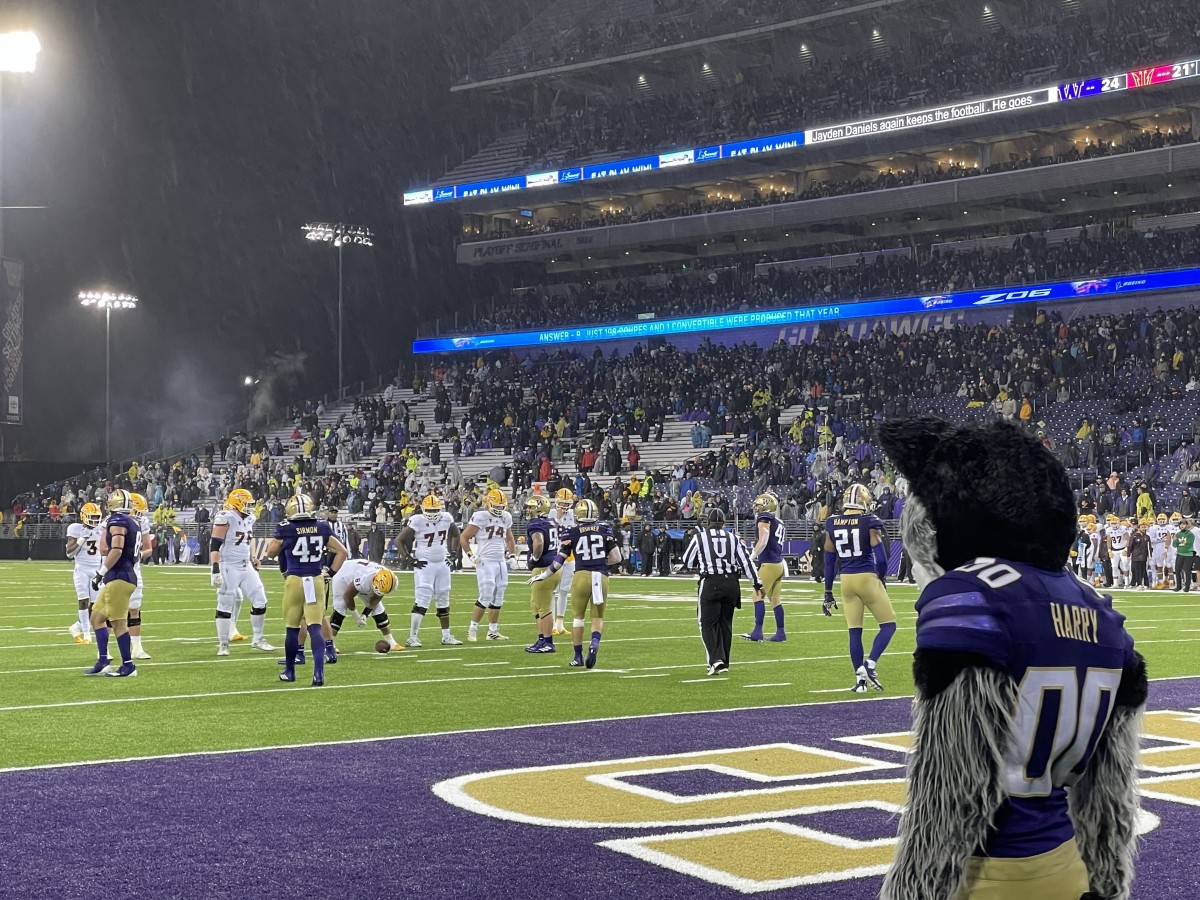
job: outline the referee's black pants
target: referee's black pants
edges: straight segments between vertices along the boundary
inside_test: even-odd
[[[738,577],[731,575],[708,575],[701,578],[698,600],[698,617],[702,638],[707,652],[707,664],[711,666],[719,662],[729,665],[733,633],[733,622],[735,610],[741,606],[740,586]]]

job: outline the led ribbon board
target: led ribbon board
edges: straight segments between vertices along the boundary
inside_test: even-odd
[[[539,346],[552,347],[581,343],[651,338],[699,332],[901,315],[938,310],[967,309],[1035,302],[1048,302],[1115,295],[1200,287],[1200,268],[1184,269],[998,289],[783,309],[774,309],[660,320],[643,320],[618,324],[573,326],[559,329],[420,339],[413,341],[413,352],[417,354]]]
[[[730,143],[698,147],[658,155],[456,185],[429,188],[403,193],[403,205],[413,206],[521,191],[532,188],[614,178],[645,172],[789,150],[805,146],[958,122],[1172,82],[1200,76],[1200,60],[1193,59],[1164,65],[1145,67],[1113,75],[1069,82],[916,111],[888,114],[863,120]]]

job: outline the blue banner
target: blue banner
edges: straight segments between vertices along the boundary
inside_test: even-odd
[[[23,422],[23,323],[24,301],[23,264],[20,260],[3,259],[3,276],[0,280],[0,309],[3,313],[1,339],[3,351],[3,390],[0,394],[4,400],[4,424],[20,426]]]
[[[538,346],[550,346],[620,340],[636,340],[690,333],[899,315],[925,311],[981,308],[1033,302],[1047,302],[1153,291],[1200,287],[1200,268],[1184,269],[981,291],[972,291],[783,309],[774,309],[660,320],[656,319],[605,325],[585,325],[550,330],[420,339],[413,342],[413,353],[428,353]]]

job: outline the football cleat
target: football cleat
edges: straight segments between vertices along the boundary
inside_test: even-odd
[[[314,678],[311,683],[311,687],[317,687],[324,686],[324,679],[318,679]]]
[[[876,667],[869,659],[865,665],[867,678],[874,690],[881,692],[885,689],[877,676]]]
[[[302,665],[306,664],[304,652],[302,649],[297,651],[295,662],[296,665]],[[286,658],[277,661],[279,666],[287,666]]]
[[[104,675],[111,669],[111,659],[107,657],[102,657],[97,660],[94,666],[84,672],[84,674],[89,676]]]
[[[230,637],[230,642],[238,642],[248,640],[245,636],[235,631]]]
[[[570,661],[569,665],[572,667],[583,667],[584,663],[583,658],[579,656],[576,656]]]
[[[229,656],[230,650],[227,642],[219,642],[217,652],[217,657],[224,657]]]
[[[568,632],[562,619],[556,619],[552,629],[552,634],[557,635],[562,635]]]
[[[423,645],[417,636],[411,636],[406,639],[404,646],[410,648],[421,648]]]
[[[478,641],[477,631],[468,630],[467,641],[473,643]]]
[[[598,648],[593,646],[588,649],[585,663],[586,669],[591,669],[595,667],[597,658]]]
[[[134,659],[148,660],[153,658],[142,648],[137,648],[131,653],[131,657]]]
[[[338,657],[336,649],[331,643],[327,643],[325,650],[325,662],[328,664],[336,664],[338,661]]]
[[[489,631],[487,635],[487,640],[494,641],[503,641],[508,640],[507,636],[506,636],[499,632],[495,632]]]
[[[281,682],[295,682],[296,678],[294,670],[286,668],[278,674],[278,677]]]
[[[868,680],[865,666],[860,666],[856,671],[856,682],[851,691],[855,693],[866,693],[868,689]]]
[[[719,661],[708,667],[708,673],[711,677],[713,675],[724,674],[728,672],[728,665],[723,661]]]
[[[761,632],[753,632],[749,633],[745,633],[740,635],[742,639],[753,642],[762,642],[764,639]]]
[[[270,644],[264,638],[260,638],[251,642],[252,648],[267,652],[275,651],[277,648]]]
[[[73,637],[74,643],[82,645],[90,645],[91,643],[90,637],[82,634],[78,634]]]
[[[120,667],[114,670],[110,667],[104,674],[108,677],[137,677],[137,667],[131,662],[124,662]]]
[[[441,637],[441,644],[446,645],[460,645],[464,643],[452,635]]]
[[[531,652],[538,653],[556,653],[556,647],[553,643],[543,642],[540,647],[529,651]]]
[[[541,648],[546,645],[546,641],[543,636],[539,635],[536,641],[533,645],[529,645],[524,648],[525,652],[532,653],[540,652]]]
[[[787,638],[785,632],[779,631],[772,636],[766,639],[767,642],[786,642]]]

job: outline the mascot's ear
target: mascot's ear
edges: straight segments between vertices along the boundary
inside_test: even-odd
[[[881,424],[879,433],[882,446],[897,468],[910,479],[915,480],[923,470],[937,444],[947,436],[954,432],[954,426],[940,419],[926,416],[885,422]]]

